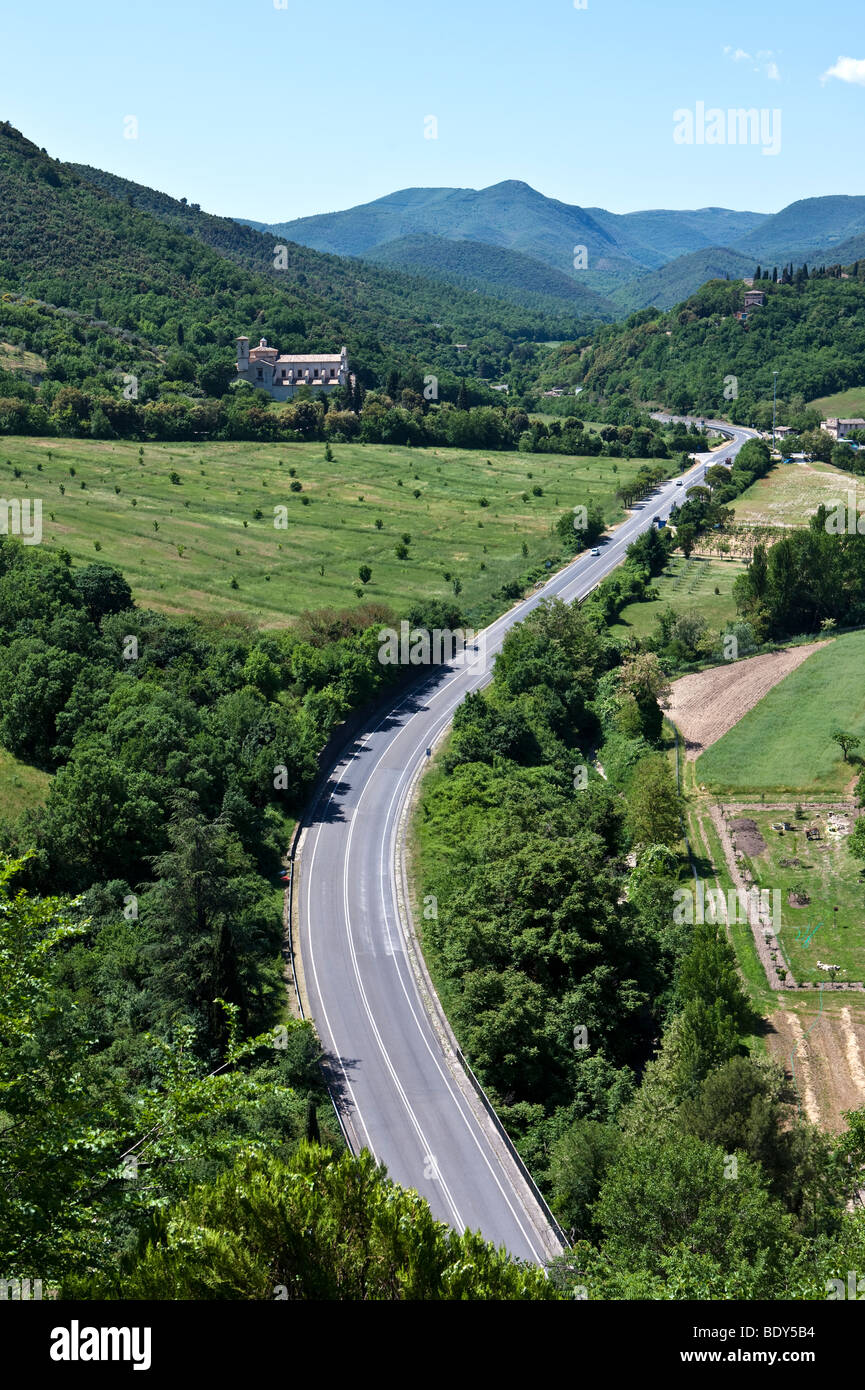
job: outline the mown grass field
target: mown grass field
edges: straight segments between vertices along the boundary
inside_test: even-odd
[[[736,606],[732,596],[733,583],[745,567],[743,562],[693,556],[688,560],[679,554],[673,556],[662,574],[652,581],[659,592],[658,599],[628,605],[623,609],[618,622],[610,630],[618,636],[629,634],[644,638],[651,633],[662,610],[669,606],[678,612],[697,612],[706,619],[711,631],[721,631],[736,618]]]
[[[814,400],[808,403],[823,413],[824,417],[833,416],[847,418],[865,417],[865,384],[828,396]]]
[[[865,739],[865,683],[861,677],[865,660],[865,631],[839,637],[812,655],[745,714],[739,722],[696,760],[696,781],[715,794],[823,796],[842,795],[862,768],[858,763],[845,763],[830,734],[839,726]]]
[[[823,502],[828,506],[846,504],[848,491],[857,489],[857,479],[850,474],[826,464],[818,463],[807,464],[779,464],[763,478],[758,480],[731,504],[738,524],[797,527],[806,526],[810,517]]]
[[[44,544],[68,550],[76,562],[106,561],[123,570],[140,604],[178,613],[221,615],[230,610],[262,626],[283,626],[305,608],[355,605],[359,586],[365,599],[388,602],[400,610],[417,598],[452,596],[454,577],[461,583],[460,602],[470,619],[489,611],[492,592],[560,551],[553,527],[563,511],[597,500],[610,523],[622,517],[615,490],[636,473],[643,461],[365,445],[333,445],[334,461],[325,462],[325,444],[143,444],[114,441],[8,438],[0,439],[0,480],[5,497],[42,497]],[[275,507],[288,508],[287,529],[275,529]],[[357,572],[362,563],[372,568],[371,582],[362,587]],[[411,537],[405,560],[394,553],[404,534]]]
[[[768,846],[763,854],[745,859],[759,888],[780,892],[781,920],[780,943],[797,982],[827,982],[832,976],[818,968],[817,961],[840,965],[839,981],[865,981],[865,927],[862,920],[865,891],[861,864],[851,855],[845,838],[833,840],[827,836],[825,816],[818,820],[808,813],[799,822],[791,810],[787,813],[755,811],[751,814]],[[811,901],[800,907],[790,904],[789,891],[799,885],[804,886]],[[822,838],[812,843],[806,839],[805,828],[816,825]],[[796,827],[793,831],[775,832],[771,825],[785,820]]]
[[[0,748],[0,820],[14,822],[24,813],[46,802],[51,778],[44,772],[21,762],[4,749]]]

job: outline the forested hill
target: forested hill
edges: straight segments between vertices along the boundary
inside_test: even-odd
[[[289,351],[326,350],[345,342],[361,375],[372,385],[390,368],[414,360],[448,369],[460,360],[452,345],[458,340],[505,357],[517,342],[563,335],[580,331],[580,318],[570,314],[552,322],[542,314],[381,267],[370,266],[288,244],[282,269],[273,269],[274,238],[131,183],[53,160],[7,123],[0,127],[0,290],[19,293],[79,312],[159,346],[181,346],[198,367],[211,363],[216,378],[205,385],[211,393],[225,388],[233,367],[233,338],[240,332],[258,331]]]
[[[722,412],[734,421],[752,422],[760,402],[772,404],[774,370],[778,373],[778,398],[794,411],[805,402],[861,383],[865,377],[865,261],[850,266],[842,279],[840,266],[816,273],[803,268],[794,271],[790,284],[761,279],[759,286],[766,294],[765,306],[751,311],[745,323],[734,316],[744,305],[744,282],[711,281],[669,313],[644,310],[621,324],[600,326],[589,343],[562,344],[543,375],[549,385],[583,385],[589,399],[623,393],[641,402],[667,405],[678,411]]]

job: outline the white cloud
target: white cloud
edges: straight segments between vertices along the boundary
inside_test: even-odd
[[[764,74],[770,81],[781,81],[780,71],[772,50],[761,50],[753,55],[740,47],[735,49],[730,45],[725,45],[722,52],[734,62],[739,63],[748,63],[755,73]]]
[[[821,77],[821,82],[825,83],[831,77],[847,83],[865,85],[865,59],[856,59],[848,57],[839,57],[835,65],[827,70]]]

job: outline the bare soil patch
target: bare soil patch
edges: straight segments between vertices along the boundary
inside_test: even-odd
[[[777,652],[760,655],[681,677],[672,684],[670,700],[665,712],[684,738],[687,759],[693,760],[726,733],[777,684],[825,643],[815,642]]]
[[[750,858],[757,857],[766,851],[766,842],[754,820],[747,817],[742,817],[730,822],[730,828],[733,833],[734,848],[740,850]]]
[[[795,1011],[785,999],[785,1007],[770,1014],[767,1044],[769,1053],[795,1082],[804,1113],[824,1130],[839,1132],[845,1129],[844,1112],[865,1106],[865,1019],[859,1010],[845,1003],[839,1010],[830,996],[824,995],[822,1011],[818,999],[809,1000],[807,1007],[800,1004]]]

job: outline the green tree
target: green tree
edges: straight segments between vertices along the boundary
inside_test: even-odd
[[[841,750],[843,759],[846,763],[850,761],[849,754],[859,746],[860,738],[851,732],[836,728],[831,735],[832,741],[836,743]]]
[[[86,1296],[98,1298],[326,1301],[552,1299],[558,1296],[542,1270],[515,1262],[474,1233],[458,1234],[433,1218],[427,1203],[414,1192],[399,1189],[365,1149],[359,1158],[303,1143],[287,1163],[270,1156],[246,1156],[215,1182],[199,1187],[154,1222],[148,1242],[116,1272],[82,1287]]]
[[[665,845],[671,848],[678,844],[682,834],[682,800],[676,788],[674,777],[667,758],[662,753],[643,758],[638,764],[628,784],[626,815],[626,825],[633,844],[640,849],[653,844]]]

